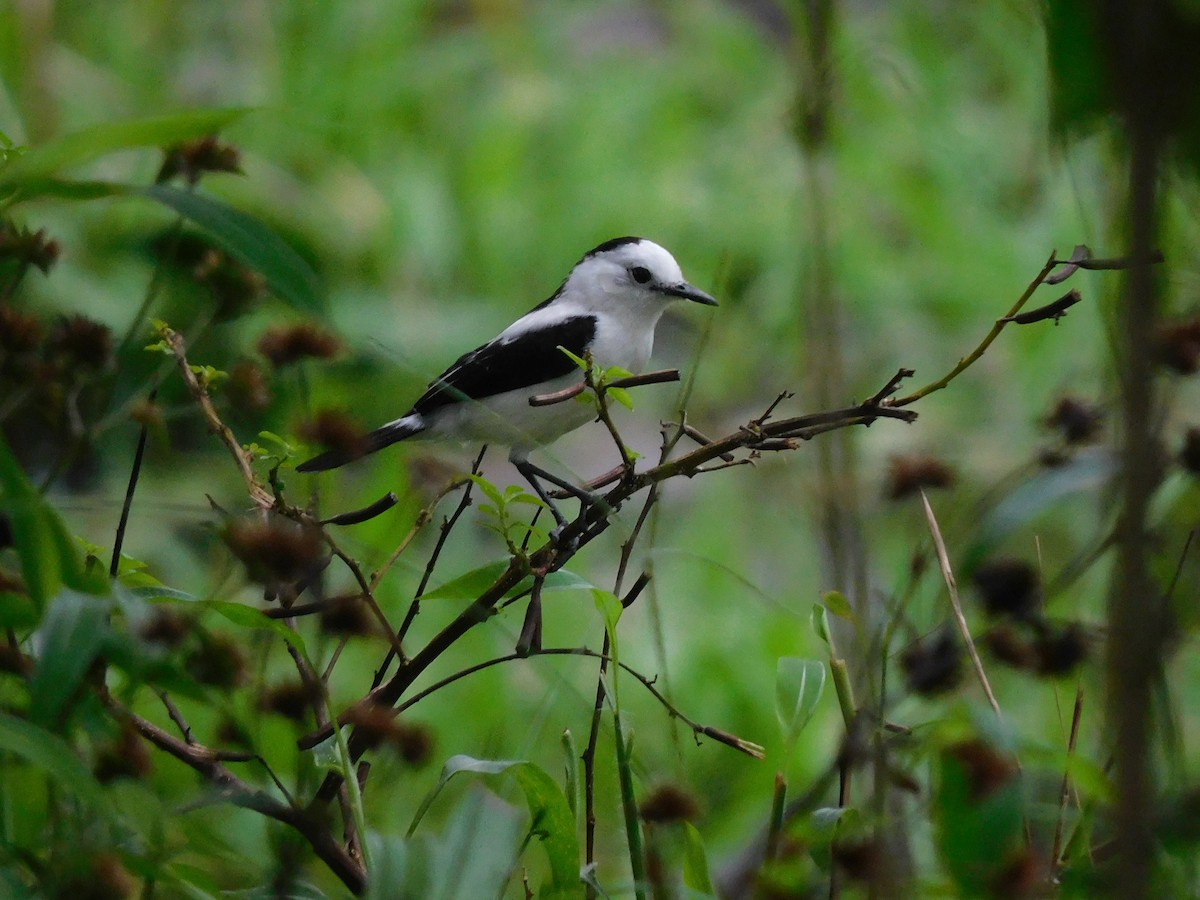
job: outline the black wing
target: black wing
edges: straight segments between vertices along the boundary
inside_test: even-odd
[[[531,388],[542,383],[568,374],[579,367],[559,347],[582,357],[595,337],[596,319],[592,316],[575,316],[546,327],[534,329],[503,342],[496,340],[462,356],[434,382],[413,407],[412,412],[427,415],[442,407],[468,399],[477,400],[523,388]]]

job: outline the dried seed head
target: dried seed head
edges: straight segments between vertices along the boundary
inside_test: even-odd
[[[50,334],[49,347],[68,371],[76,368],[94,371],[100,371],[108,365],[112,357],[112,334],[108,327],[80,315],[62,319]]]
[[[61,254],[61,246],[58,241],[48,238],[44,228],[34,232],[26,228],[18,227],[7,221],[0,222],[0,264],[9,261],[15,261],[20,265],[29,265],[39,269],[44,274],[48,274],[49,269],[56,263]]]
[[[1009,756],[1002,753],[980,739],[975,738],[948,747],[945,752],[962,764],[965,770],[972,800],[978,802],[993,794],[1011,780],[1018,772],[1016,761]]]
[[[1156,350],[1159,363],[1165,367],[1182,375],[1190,375],[1200,370],[1200,316],[1189,319],[1166,323],[1159,326],[1156,335]]]
[[[148,777],[154,770],[149,748],[130,723],[123,723],[119,734],[116,738],[105,742],[98,748],[93,769],[96,779],[105,784],[123,778],[141,780]]]
[[[313,708],[313,704],[320,699],[320,685],[313,685],[300,681],[286,681],[272,687],[260,698],[260,706],[264,711],[276,713],[297,722],[304,721]]]
[[[699,804],[693,795],[680,785],[669,783],[658,786],[644,799],[639,808],[642,819],[648,822],[659,824],[671,824],[684,821],[693,821],[699,817],[700,811]]]
[[[318,572],[325,561],[325,546],[318,529],[302,525],[280,517],[273,517],[265,521],[258,519],[240,519],[226,526],[223,537],[230,549],[246,566],[248,575],[254,580],[264,585],[296,582]]]
[[[271,395],[268,377],[262,367],[250,361],[242,361],[233,365],[229,371],[229,378],[221,383],[221,389],[235,410],[250,416],[260,414],[270,406]]]
[[[924,695],[934,695],[954,689],[962,678],[962,650],[957,636],[951,626],[945,625],[933,633],[915,641],[904,650],[900,659],[909,689],[916,693]]]
[[[295,325],[273,328],[264,333],[258,343],[259,352],[277,369],[294,363],[306,358],[331,359],[340,352],[340,342],[333,334],[309,323],[300,323]]]
[[[994,626],[985,634],[984,643],[992,655],[1001,662],[1012,667],[1029,672],[1037,671],[1039,663],[1039,653],[1027,629],[1008,623],[1001,623]]]
[[[1072,396],[1063,396],[1046,418],[1045,422],[1048,427],[1058,432],[1067,444],[1076,445],[1089,443],[1097,437],[1103,424],[1104,414],[1100,406]]]
[[[215,136],[211,135],[172,146],[165,151],[164,159],[156,178],[156,183],[163,183],[181,175],[189,184],[195,184],[205,172],[219,172],[242,174],[240,152],[234,145],[222,142]]]
[[[368,747],[391,746],[405,762],[414,766],[422,765],[431,757],[435,743],[433,732],[425,725],[400,720],[390,707],[374,704],[367,704],[355,708],[350,712],[348,721]]]
[[[140,627],[139,634],[145,640],[171,649],[180,646],[193,631],[193,622],[191,617],[169,608],[159,606]]]
[[[914,494],[923,489],[945,488],[951,486],[956,478],[952,468],[941,460],[928,455],[893,456],[889,465],[887,495],[890,499],[898,500]]]
[[[298,429],[299,436],[305,441],[328,449],[342,452],[354,457],[362,456],[367,451],[366,431],[350,416],[340,410],[326,409],[318,412],[312,420],[302,423]]]
[[[1192,426],[1186,431],[1182,447],[1179,454],[1179,460],[1183,467],[1190,473],[1200,475],[1200,426]]]
[[[841,867],[851,879],[859,881],[873,881],[877,876],[885,874],[888,858],[886,852],[877,840],[861,840],[837,841],[830,847],[832,857]]]
[[[332,634],[354,636],[368,636],[377,633],[376,622],[361,595],[348,595],[331,598],[326,601],[324,608],[320,614],[320,623],[323,630]]]
[[[392,742],[402,759],[411,766],[422,766],[431,758],[435,744],[435,739],[432,730],[425,725],[399,721],[397,725],[397,732]]]
[[[1039,634],[1035,642],[1038,661],[1037,670],[1038,674],[1049,677],[1057,677],[1069,674],[1085,661],[1089,654],[1089,643],[1083,628],[1077,623],[1072,622],[1061,625],[1048,625],[1039,629]]]
[[[1018,900],[1022,898],[1048,898],[1060,895],[1051,867],[1034,849],[1027,847],[1009,858],[991,881],[989,896],[1007,898]]]
[[[227,636],[201,632],[197,646],[185,657],[184,666],[187,672],[199,682],[227,691],[246,683],[247,669],[245,657],[239,645]]]
[[[193,269],[193,277],[202,285],[209,289],[217,303],[216,320],[229,321],[247,312],[267,291],[267,282],[261,274],[237,261],[218,249],[209,247],[204,253],[200,261]]]
[[[1040,613],[1042,605],[1042,593],[1038,573],[1032,565],[1020,560],[1008,558],[995,558],[983,562],[972,575],[972,581],[988,614],[997,617],[1006,616],[1019,619],[1027,619]]]
[[[43,340],[43,330],[41,324],[34,316],[24,314],[8,305],[0,304],[0,350],[11,355],[20,355],[29,354],[37,350]]]

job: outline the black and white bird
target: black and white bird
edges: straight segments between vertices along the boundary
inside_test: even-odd
[[[600,368],[619,367],[638,374],[646,365],[651,354],[656,325],[668,305],[680,299],[716,307],[716,300],[686,281],[676,260],[660,245],[640,237],[620,237],[606,241],[584,255],[555,293],[485,344],[463,355],[433,382],[407,413],[369,433],[355,452],[333,449],[296,466],[299,472],[315,472],[335,468],[404,439],[427,439],[496,444],[510,447],[510,460],[550,507],[560,526],[566,522],[540,485],[539,478],[589,500],[585,491],[529,462],[529,453],[596,418],[592,406],[570,401],[534,407],[529,398],[557,392],[579,384],[583,373],[563,349],[581,358],[589,353]]]

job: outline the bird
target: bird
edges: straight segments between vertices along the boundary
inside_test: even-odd
[[[663,312],[679,299],[716,307],[717,299],[687,282],[675,258],[659,244],[642,237],[627,236],[608,239],[583,255],[554,293],[486,343],[464,354],[435,379],[404,415],[373,430],[352,448],[332,448],[296,466],[301,473],[334,469],[400,441],[412,439],[483,443],[507,446],[511,462],[549,508],[560,528],[567,520],[549,498],[541,480],[557,486],[582,501],[595,500],[587,491],[530,462],[528,454],[596,418],[595,409],[586,403],[566,402],[534,406],[531,397],[555,393],[579,384],[584,377],[575,358],[591,357],[597,367],[640,372],[650,359],[656,326]]]

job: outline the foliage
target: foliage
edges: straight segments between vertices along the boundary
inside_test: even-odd
[[[1003,9],[737,5],[534,5],[429,9],[391,4],[166,7],[68,3],[51,23],[26,4],[0,12],[0,705],[0,893],[305,896],[744,896],[850,892],[1091,896],[1117,875],[1166,896],[1197,892],[1191,645],[1197,624],[1195,391],[1200,349],[1194,309],[1195,19],[1187,4],[1153,3],[1167,76],[1154,86],[1160,141],[1152,345],[1130,350],[1124,299],[1151,266],[1123,230],[1129,122],[1127,36],[1079,2]],[[544,528],[544,506],[493,459],[403,448],[316,481],[293,471],[308,444],[353,446],[368,425],[391,419],[439,366],[546,294],[580,250],[617,233],[659,238],[723,302],[710,327],[667,321],[659,335],[664,371],[637,376],[580,358],[580,395],[543,401],[592,403],[601,422],[545,451],[558,471],[583,476],[621,466],[565,529]],[[1157,623],[1142,678],[1149,741],[1130,759],[1112,684],[1126,639],[1104,598],[1128,567],[1130,361],[1152,369],[1151,483],[1144,504],[1147,618]],[[1129,809],[1149,823],[1149,852],[1132,848],[1121,828]],[[1131,770],[1148,772],[1144,809],[1130,801]]]

